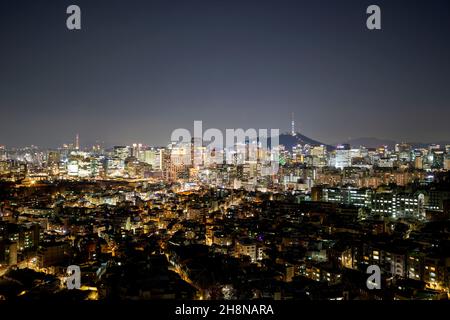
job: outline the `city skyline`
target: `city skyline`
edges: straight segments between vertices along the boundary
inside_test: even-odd
[[[38,145],[45,147],[55,147],[72,140],[78,131],[87,145],[99,140],[108,145],[138,142],[164,146],[175,128],[189,128],[194,120],[202,120],[209,128],[279,128],[281,132],[290,132],[290,114],[295,112],[298,131],[323,143],[332,144],[346,142],[349,138],[372,137],[408,142],[436,142],[449,140],[450,132],[446,120],[450,115],[449,101],[450,47],[447,39],[450,20],[448,1],[415,1],[377,2],[383,13],[383,30],[372,32],[365,28],[367,1],[350,1],[345,3],[305,1],[247,1],[243,2],[197,1],[187,4],[177,1],[126,2],[120,1],[97,2],[77,1],[82,11],[83,30],[69,32],[65,26],[67,1],[34,3],[29,0],[1,3],[0,36],[4,43],[1,54],[0,109],[9,116],[0,127],[0,143],[12,146]]]
[[[311,306],[313,313],[334,309],[372,301],[381,306],[397,306],[405,316],[423,302],[432,307],[450,302],[450,40],[450,2],[446,0],[109,0],[0,0],[0,306],[11,305],[17,316],[24,309],[36,314],[38,305],[46,306],[44,314],[60,315],[71,309],[93,316],[92,307],[124,315],[159,312],[172,319],[251,316],[287,319]],[[56,305],[64,306],[63,313],[53,311]],[[404,301],[422,301],[407,305]]]
[[[24,145],[9,145],[5,142],[0,143],[0,147],[6,148],[19,149],[34,147],[41,149],[48,149],[48,150],[61,148],[72,145],[78,150],[88,150],[93,147],[100,146],[107,149],[113,148],[115,146],[131,146],[135,144],[140,144],[145,147],[166,147],[175,141],[167,139],[166,143],[161,143],[159,144],[146,141],[131,140],[125,143],[117,143],[111,142],[107,143],[101,140],[89,141],[79,141],[79,133],[77,133],[72,141],[70,140],[64,142],[59,145],[37,145],[32,143]],[[315,146],[324,145],[334,147],[344,144],[348,144],[353,147],[361,147],[374,148],[386,146],[390,148],[397,144],[401,144],[406,143],[421,149],[423,146],[439,145],[443,147],[450,144],[450,140],[430,141],[415,141],[401,140],[381,139],[377,137],[364,137],[350,138],[347,140],[330,143],[315,140],[311,137],[303,136],[316,143],[310,143],[310,145]],[[280,137],[292,136],[292,132],[280,132]],[[247,129],[241,128],[232,128],[237,130],[242,129],[245,131]],[[296,131],[296,135],[303,134],[300,132]],[[205,145],[207,141],[203,141]]]

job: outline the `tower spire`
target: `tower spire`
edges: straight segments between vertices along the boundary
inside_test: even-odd
[[[78,150],[79,150],[80,145],[79,144],[79,135],[77,132],[75,139],[75,149]]]
[[[292,112],[291,115],[291,135],[294,136],[296,135],[295,129],[295,125],[294,112]]]

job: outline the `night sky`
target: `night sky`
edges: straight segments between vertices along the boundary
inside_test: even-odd
[[[99,140],[109,145],[139,142],[152,145],[166,145],[174,128],[192,129],[194,120],[203,120],[205,128],[278,128],[283,132],[290,130],[290,118],[293,111],[300,133],[327,143],[343,142],[350,138],[369,137],[425,142],[450,140],[450,0],[337,1],[239,0],[98,0],[44,1],[0,0],[0,145],[15,146],[35,145],[53,147],[72,141],[79,131],[82,147]],[[82,12],[82,31],[69,31],[66,27],[66,7],[71,4],[80,5]],[[377,3],[382,9],[382,31],[369,31],[366,27],[366,7]]]

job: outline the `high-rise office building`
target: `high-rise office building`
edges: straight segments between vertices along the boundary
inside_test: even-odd
[[[1,146],[0,144],[0,161],[4,161],[7,160],[7,154],[5,146]]]
[[[348,144],[341,144],[343,145],[338,145],[335,152],[335,167],[341,169],[351,166],[351,152],[350,145]]]
[[[120,158],[121,160],[125,160],[126,158],[130,156],[130,148],[127,146],[114,146],[113,150],[114,156]]]

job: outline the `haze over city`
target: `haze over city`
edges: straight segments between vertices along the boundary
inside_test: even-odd
[[[167,145],[172,129],[181,128],[192,129],[193,120],[203,120],[205,128],[279,128],[282,133],[290,131],[290,116],[294,111],[298,131],[321,142],[332,144],[360,137],[374,137],[399,141],[432,142],[449,140],[450,135],[448,102],[450,97],[450,45],[448,41],[450,22],[448,1],[383,1],[376,1],[383,9],[383,29],[378,32],[369,32],[365,26],[367,1],[205,1],[201,0],[187,1],[77,1],[82,11],[82,31],[70,32],[65,26],[67,1],[27,1],[20,0],[0,3],[0,37],[2,44],[0,55],[0,109],[3,115],[0,130],[0,144],[15,146],[35,145],[53,147],[72,141],[76,133],[80,133],[84,145],[101,141],[108,145],[141,142],[154,145]]]

